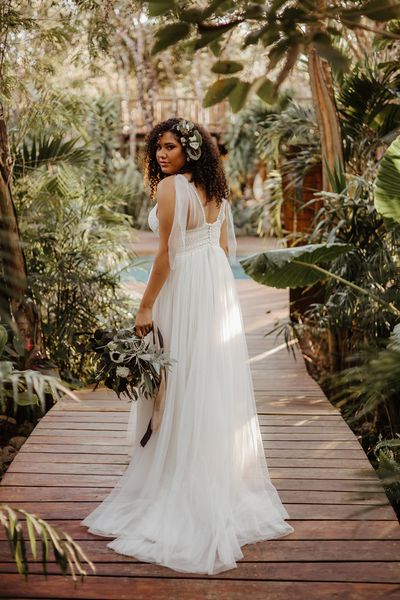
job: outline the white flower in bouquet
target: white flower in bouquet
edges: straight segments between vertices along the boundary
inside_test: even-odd
[[[119,365],[116,369],[116,374],[120,377],[124,378],[128,378],[130,371],[128,367],[120,366]]]
[[[122,353],[114,351],[112,352],[110,352],[110,357],[113,362],[118,364],[124,362],[126,355]]]

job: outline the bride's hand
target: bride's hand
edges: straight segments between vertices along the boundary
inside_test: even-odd
[[[134,327],[134,333],[140,337],[144,337],[146,335],[151,331],[153,327],[152,315],[152,311],[149,307],[148,309],[144,308],[140,308],[137,312]]]

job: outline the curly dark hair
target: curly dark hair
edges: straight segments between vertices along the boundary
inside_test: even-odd
[[[210,133],[202,126],[192,121],[202,137],[201,154],[200,159],[187,161],[178,173],[190,172],[195,185],[199,185],[205,190],[207,203],[215,199],[219,208],[223,198],[229,199],[229,189],[223,169],[221,160],[219,150]],[[165,132],[170,131],[175,137],[179,145],[180,142],[176,132],[172,129],[183,118],[173,117],[156,124],[146,138],[145,157],[145,179],[149,182],[151,199],[155,194],[157,185],[162,178],[169,176],[163,173],[156,159],[156,150],[159,137]]]

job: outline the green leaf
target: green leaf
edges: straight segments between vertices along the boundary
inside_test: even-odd
[[[167,13],[174,8],[175,8],[173,0],[147,0],[149,16],[159,16],[163,15]]]
[[[318,266],[322,263],[326,263],[353,249],[351,245],[339,243],[314,244],[290,248],[273,250],[249,256],[239,260],[246,273],[256,281],[262,284],[278,288],[292,288],[308,286],[329,277],[329,273],[325,273],[315,270],[312,265]]]
[[[236,77],[230,77],[228,78],[220,79],[215,82],[208,88],[203,101],[203,107],[208,107],[218,103],[222,101],[226,97],[230,94],[240,80]]]
[[[221,52],[221,41],[219,40],[215,40],[208,44],[209,48],[214,55],[215,56],[217,57],[220,56]]]
[[[262,78],[260,82],[255,89],[256,94],[265,102],[268,104],[273,104],[276,100],[276,96],[273,82],[267,78]]]
[[[400,224],[400,135],[389,147],[381,160],[374,185],[374,201],[376,210],[387,219],[391,219]]]
[[[16,399],[16,403],[20,406],[37,405],[39,404],[37,397],[33,398],[26,392],[20,392],[17,397]]]
[[[227,2],[227,0],[214,0],[210,2],[209,6],[204,9],[203,10],[202,16],[204,20],[210,17],[213,13],[218,11],[223,6],[221,5],[225,4],[227,9],[229,9],[233,3],[232,0],[231,0]]]
[[[179,18],[183,21],[185,21],[191,23],[200,23],[203,19],[203,12],[201,9],[197,8],[191,8],[187,9],[183,9],[179,11]]]
[[[2,326],[0,324],[0,355],[1,355],[3,351],[8,339],[8,335],[6,329]]]
[[[198,30],[201,36],[195,40],[194,46],[196,50],[206,46],[222,37],[223,35],[231,29],[237,26],[236,22],[222,25],[210,25],[204,26],[200,24],[198,26]]]
[[[0,379],[3,379],[8,378],[11,374],[13,370],[13,366],[12,362],[8,361],[0,361]]]
[[[244,105],[248,94],[251,87],[250,83],[242,81],[239,81],[231,92],[228,97],[231,108],[234,113],[238,112]]]
[[[15,157],[14,174],[18,177],[23,175],[28,172],[43,166],[47,167],[59,163],[67,163],[77,166],[81,166],[85,164],[89,158],[90,154],[88,148],[83,146],[77,146],[80,140],[79,136],[64,142],[63,135],[51,135],[44,133],[36,135],[31,134],[30,141],[24,141],[20,147],[16,148]]]
[[[399,323],[394,326],[394,327],[390,335],[389,341],[387,347],[389,349],[400,352],[400,323]]]
[[[390,20],[395,19],[400,17],[400,4],[398,0],[370,0],[360,7],[358,12],[364,15],[373,20],[385,22]]]
[[[37,548],[35,532],[34,524],[33,524],[31,515],[27,514],[26,515],[26,521],[28,532],[33,558],[36,560],[37,558]]]
[[[270,49],[268,53],[269,61],[268,69],[271,70],[275,68],[278,64],[281,59],[283,59],[291,47],[291,43],[287,36],[278,40]]]
[[[189,35],[191,27],[189,23],[184,23],[181,22],[169,24],[162,28],[158,30],[156,34],[157,40],[154,44],[151,50],[151,54],[154,55],[170,46],[175,44],[179,41],[185,38]]]
[[[257,44],[260,39],[261,38],[268,32],[270,31],[271,27],[269,23],[257,29],[256,29],[245,36],[243,44],[243,48],[249,45]],[[278,32],[276,37],[274,41],[279,38],[279,32]]]
[[[232,74],[239,71],[243,69],[243,65],[239,62],[228,60],[222,60],[216,62],[211,69],[212,72],[219,74],[227,75]]]
[[[25,352],[25,348],[23,343],[22,342],[20,337],[16,335],[14,335],[12,340],[13,346],[16,352],[21,356],[23,356]]]

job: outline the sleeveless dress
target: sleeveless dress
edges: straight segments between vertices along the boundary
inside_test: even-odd
[[[139,444],[152,413],[152,401],[141,399],[132,403],[127,433],[131,458],[127,469],[107,497],[81,522],[94,534],[116,537],[106,545],[120,554],[132,556],[142,561],[160,564],[181,572],[214,574],[237,567],[236,560],[243,558],[241,545],[286,536],[295,530],[286,520],[289,515],[269,477],[257,414],[241,311],[234,278],[230,264],[236,260],[236,244],[230,203],[224,198],[216,221],[208,224],[202,202],[194,185],[181,173],[174,176],[176,194],[174,220],[169,240],[169,257],[171,270],[153,305],[153,323],[160,328],[167,353],[176,361],[167,372],[164,413],[159,428],[153,432],[144,448]],[[219,242],[223,220],[227,218],[229,261]],[[158,235],[156,204],[149,213],[149,226]]]

